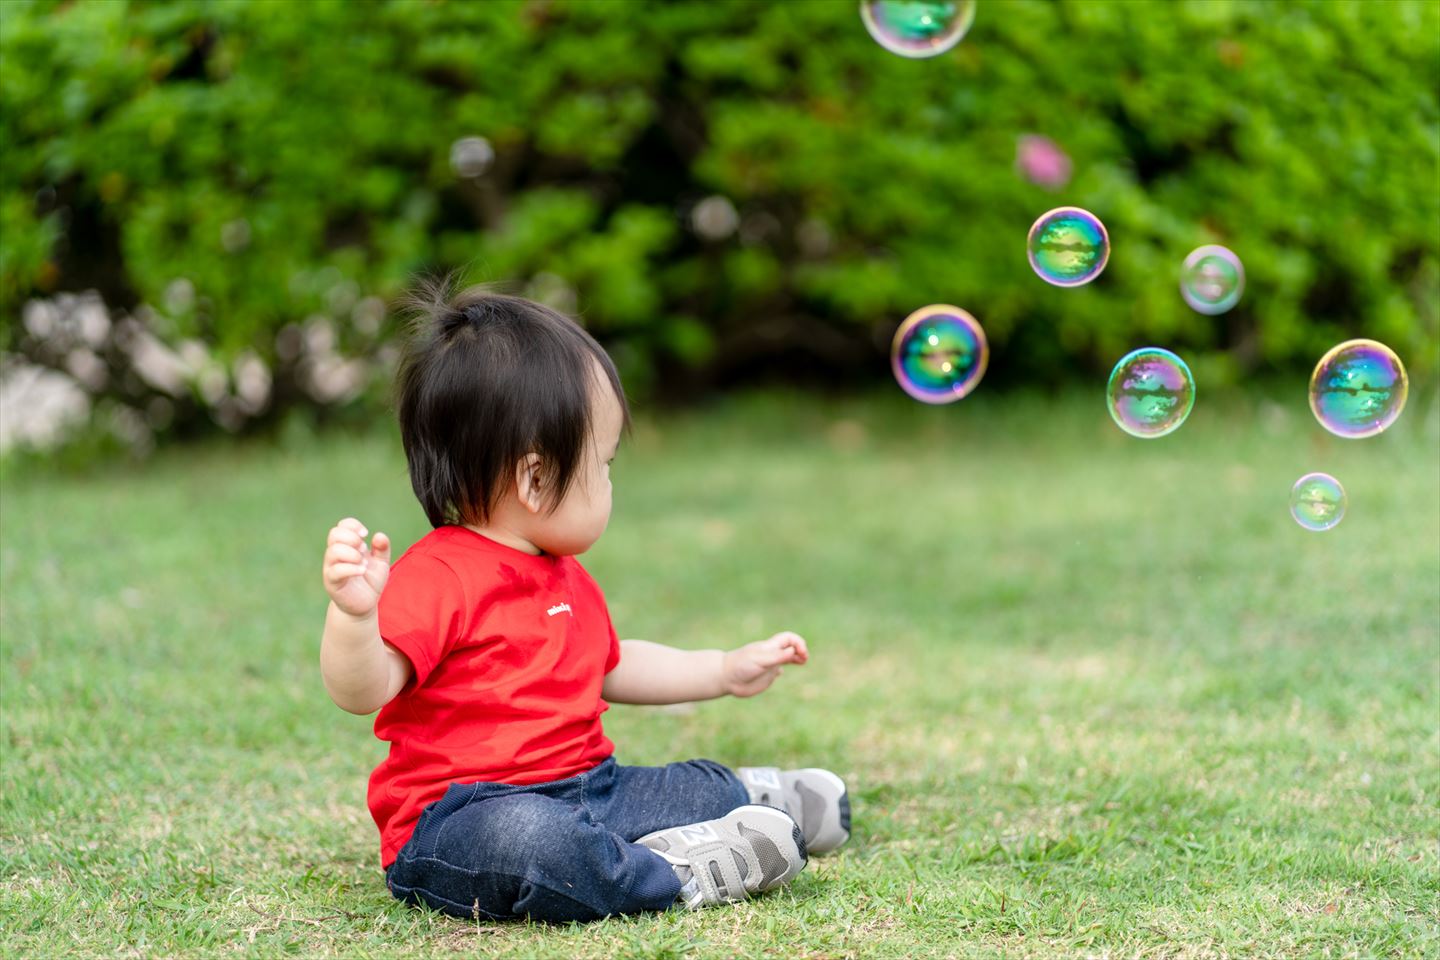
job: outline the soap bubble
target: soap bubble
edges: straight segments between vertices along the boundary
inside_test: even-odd
[[[1184,361],[1175,354],[1162,348],[1149,347],[1135,350],[1123,357],[1114,368],[1107,384],[1107,404],[1113,419],[1126,432],[1139,438],[1157,438],[1176,430],[1187,418],[1194,404],[1195,388],[1191,373]]]
[[[1244,270],[1240,259],[1227,247],[1216,245],[1206,245],[1196,249],[1187,256],[1182,267],[1180,286],[1183,299],[1194,311],[1207,315],[1218,315],[1231,309],[1238,303],[1244,288]]]
[[[936,57],[954,47],[968,32],[975,15],[975,0],[862,0],[860,7],[862,20],[871,36],[888,51],[910,58]]]
[[[1355,339],[1336,345],[1321,358],[1312,375],[1309,390],[1310,406],[1321,425],[1335,435],[1347,438],[1362,438],[1376,435],[1391,425],[1401,413],[1408,395],[1408,376],[1398,356],[1384,344],[1369,339]]]
[[[971,314],[957,307],[941,304],[923,307],[910,314],[897,329],[892,344],[892,369],[899,384],[910,396],[927,403],[938,404],[956,401],[968,395],[981,380],[988,364],[988,344],[983,329]]]
[[[1346,509],[1347,499],[1344,489],[1337,479],[1327,474],[1316,472],[1301,477],[1293,486],[1290,497],[1290,510],[1295,520],[1305,529],[1318,532],[1332,529],[1342,520]]]
[[[1038,218],[1030,229],[1027,240],[1029,262],[1036,273],[1047,282],[1057,286],[1068,287],[1077,286],[1090,282],[1102,272],[1107,264],[1110,251],[1108,233],[1099,219],[1087,211],[1074,207],[1061,207],[1049,211]]]

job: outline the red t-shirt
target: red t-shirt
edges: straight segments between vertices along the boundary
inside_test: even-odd
[[[604,676],[619,662],[619,643],[598,585],[573,557],[536,556],[512,549],[458,525],[435,528],[394,563],[379,604],[380,636],[410,659],[415,677],[376,717],[375,735],[391,744],[389,755],[372,773],[367,801],[381,834],[381,866],[388,867],[409,838],[423,808],[443,795],[451,783],[479,781],[528,784],[567,778],[590,769],[613,753],[613,744],[603,733],[600,715],[609,707],[600,695]]]

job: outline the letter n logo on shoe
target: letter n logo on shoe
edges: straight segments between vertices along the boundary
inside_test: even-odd
[[[779,790],[782,786],[777,772],[766,769],[752,769],[747,771],[747,778],[752,784],[770,789]]]
[[[693,846],[702,843],[718,840],[718,836],[712,828],[705,824],[699,824],[678,829],[683,842],[687,845]]]

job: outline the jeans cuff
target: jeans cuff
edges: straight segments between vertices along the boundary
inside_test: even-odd
[[[663,910],[671,906],[680,892],[681,882],[667,861],[652,851],[648,851],[658,863],[657,868],[640,872],[630,890],[630,896],[642,909]]]

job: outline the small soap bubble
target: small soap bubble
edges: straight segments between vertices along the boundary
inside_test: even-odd
[[[1172,432],[1186,420],[1194,404],[1195,386],[1191,372],[1186,363],[1175,354],[1162,348],[1149,347],[1135,350],[1123,357],[1114,368],[1107,384],[1107,405],[1113,419],[1122,430],[1138,438],[1157,438]]]
[[[1390,426],[1400,415],[1408,396],[1408,376],[1398,356],[1384,344],[1369,339],[1355,339],[1336,345],[1322,357],[1312,375],[1309,388],[1310,407],[1323,427],[1335,435],[1346,438],[1364,438],[1378,434]]]
[[[1196,249],[1187,256],[1182,266],[1180,286],[1183,299],[1194,311],[1207,315],[1218,315],[1231,309],[1238,303],[1244,288],[1244,269],[1239,257],[1226,247],[1218,245],[1206,245]]]
[[[1293,486],[1290,497],[1291,514],[1299,525],[1308,530],[1317,532],[1329,530],[1338,525],[1345,513],[1347,502],[1346,493],[1338,480],[1328,474],[1316,472],[1301,477]]]
[[[905,318],[895,333],[891,350],[892,369],[899,385],[913,398],[931,404],[949,403],[965,397],[978,385],[988,365],[988,343],[982,327],[970,313],[957,307],[940,304],[920,308]]]
[[[1095,279],[1106,267],[1110,251],[1108,234],[1102,222],[1088,211],[1074,207],[1059,207],[1041,215],[1032,226],[1027,237],[1027,251],[1031,266],[1042,279],[1056,286],[1069,287],[1083,285]]]
[[[975,15],[976,0],[863,0],[860,5],[862,20],[873,39],[888,51],[909,58],[924,58],[936,56],[953,48],[968,32]]]

